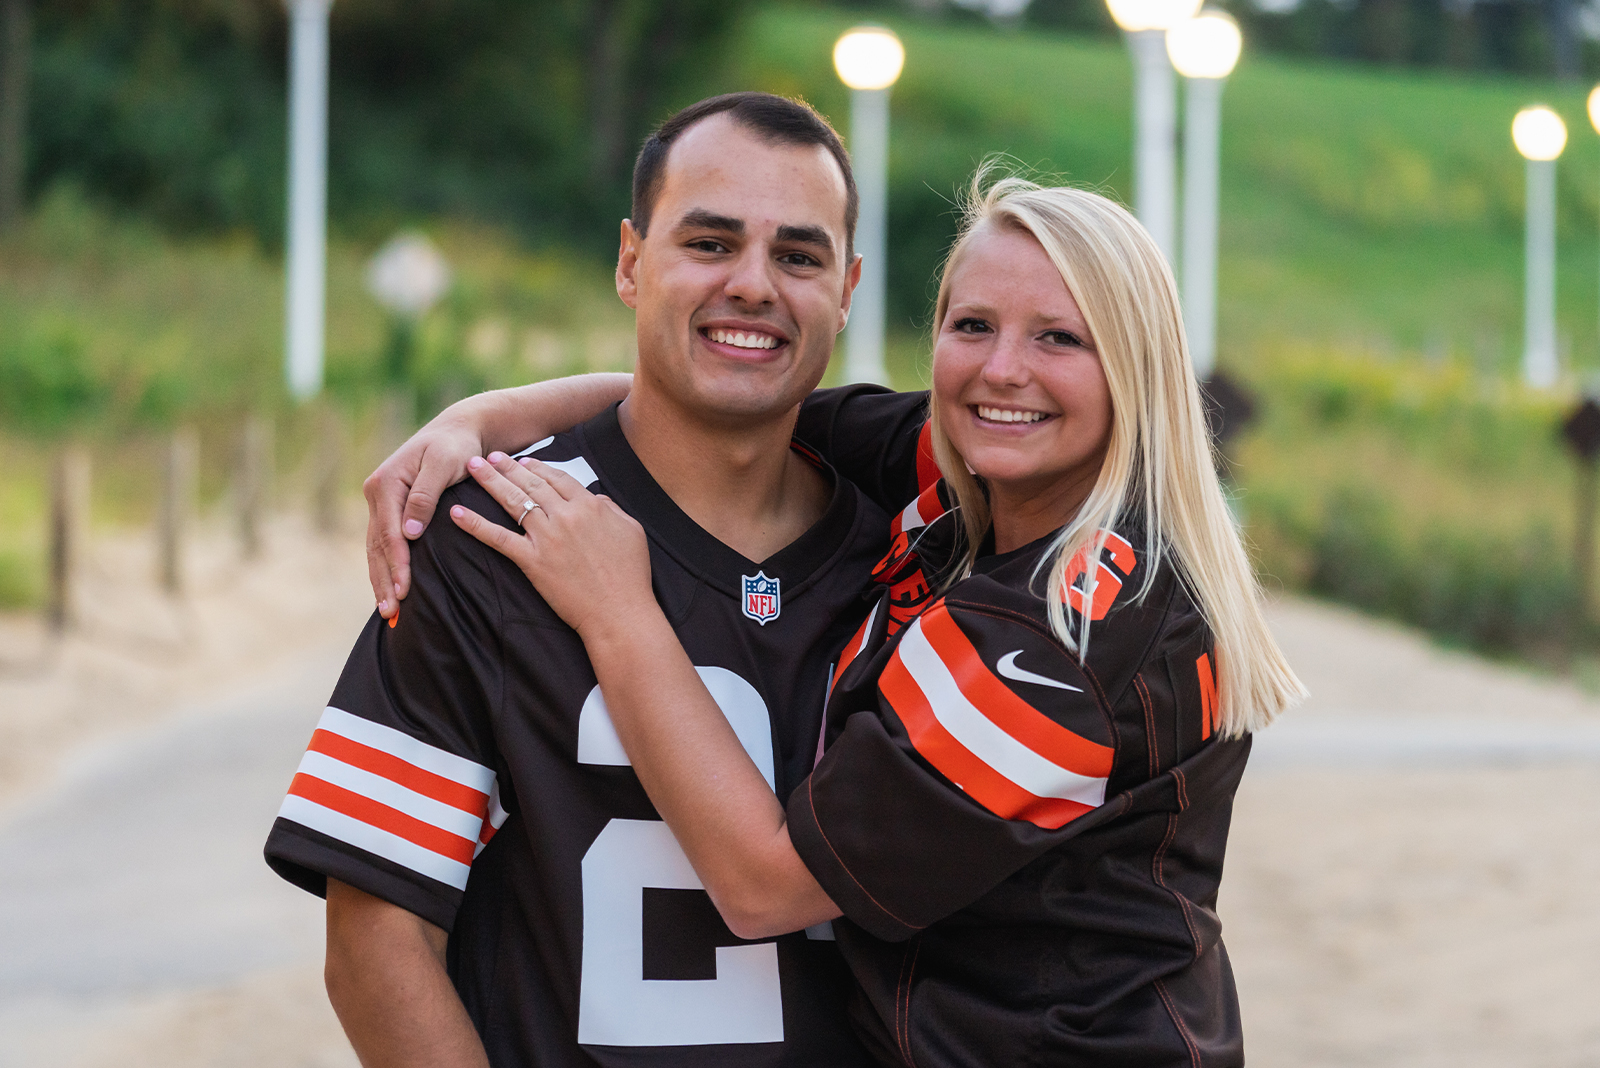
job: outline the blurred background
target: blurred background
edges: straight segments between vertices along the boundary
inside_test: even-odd
[[[302,403],[283,384],[289,24],[280,0],[0,0],[0,161],[0,277],[0,871],[0,961],[0,1064],[144,1063],[197,1064],[352,1064],[316,988],[316,908],[273,884],[254,853],[332,676],[371,605],[361,560],[359,484],[380,458],[432,413],[469,393],[560,374],[631,367],[633,322],[610,277],[634,152],[647,131],[675,108],[712,93],[751,88],[806,98],[850,137],[850,95],[832,66],[835,39],[861,21],[892,27],[906,50],[888,137],[885,355],[895,386],[922,387],[936,270],[954,230],[953,199],[982,157],[999,151],[1037,172],[1134,202],[1134,76],[1127,47],[1103,0],[747,0],[336,0],[330,13],[326,388]],[[1592,605],[1594,473],[1562,428],[1600,380],[1600,143],[1584,103],[1600,72],[1600,3],[1571,0],[1223,0],[1244,39],[1222,106],[1216,363],[1254,415],[1227,443],[1227,472],[1285,643],[1318,697],[1275,750],[1268,735],[1241,805],[1224,905],[1256,1064],[1600,1066],[1600,734],[1600,636]],[[199,916],[211,871],[179,860],[115,897],[57,817],[145,803],[166,760],[261,788],[205,840],[241,865],[236,890],[256,911],[212,923],[214,941],[120,935],[147,915]],[[1511,118],[1531,103],[1550,106],[1571,131],[1555,182],[1555,385],[1524,384],[1525,162],[1511,143]],[[432,271],[424,299],[399,315],[373,297],[373,257],[397,236]],[[106,926],[70,967],[56,940],[85,910]],[[281,750],[242,744],[289,714]],[[147,864],[120,836],[104,855]],[[126,773],[123,803],[94,793]]]

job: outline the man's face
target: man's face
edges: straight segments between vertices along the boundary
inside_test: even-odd
[[[690,415],[720,423],[750,423],[778,417],[798,404],[822,378],[837,335],[845,323],[860,263],[845,262],[845,181],[838,165],[823,146],[771,145],[724,114],[712,116],[688,129],[672,144],[645,238],[624,221],[617,274],[618,295],[637,312],[638,375]]]

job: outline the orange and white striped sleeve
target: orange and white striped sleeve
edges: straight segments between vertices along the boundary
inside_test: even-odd
[[[474,862],[508,818],[497,769],[501,766],[490,714],[501,685],[499,662],[474,651],[494,647],[500,625],[489,573],[475,549],[447,524],[416,544],[413,589],[395,627],[373,616],[361,634],[292,778],[267,841],[266,860],[281,876],[313,893],[323,894],[330,876],[396,904],[447,930],[452,926]]]
[[[805,862],[847,916],[881,938],[902,938],[970,903],[1067,836],[1105,805],[1116,752],[1112,721],[1093,680],[1045,630],[1013,618],[939,600],[900,633],[877,681],[877,708],[851,715],[810,779],[798,788],[789,803],[790,835]]]

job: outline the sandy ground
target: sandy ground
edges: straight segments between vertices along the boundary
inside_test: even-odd
[[[1239,798],[1221,909],[1240,990],[1251,1064],[1263,1067],[1570,1068],[1600,1065],[1600,717],[1600,704],[1571,685],[1438,650],[1411,633],[1326,606],[1287,600],[1273,608],[1274,627],[1316,698],[1263,737]],[[188,596],[176,603],[151,588],[151,547],[137,538],[103,539],[94,547],[79,630],[53,650],[29,620],[0,620],[0,855],[61,805],[97,805],[93,790],[113,756],[207,731],[237,741],[273,722],[278,739],[306,730],[369,606],[358,538],[318,539],[292,518],[274,526],[265,558],[245,568],[220,533],[201,540],[194,555]],[[249,884],[263,910],[248,923],[224,915],[222,950],[171,951],[148,971],[96,986],[80,976],[117,970],[116,914],[81,923],[98,950],[73,967],[51,955],[48,931],[33,942],[14,932],[18,947],[47,955],[7,966],[0,946],[0,1068],[347,1067],[356,1064],[320,991],[315,901],[266,879]],[[37,903],[54,895],[50,879],[74,882],[66,862],[27,884],[0,872],[0,895]],[[259,840],[212,844],[221,883],[224,857],[255,880]],[[238,812],[252,830],[277,787],[269,774]],[[277,695],[258,708],[216,711],[242,693]],[[185,883],[205,902],[205,875],[184,874]],[[211,750],[191,746],[183,760],[205,762]],[[156,961],[161,945],[126,950]],[[60,887],[89,901],[97,888]],[[236,755],[218,751],[218,775]],[[26,932],[26,916],[0,931]]]

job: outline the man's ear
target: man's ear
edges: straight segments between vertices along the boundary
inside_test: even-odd
[[[862,266],[862,256],[857,254],[846,272],[836,334],[844,330],[848,321],[854,290],[860,281]]]
[[[624,219],[621,224],[621,231],[619,253],[615,277],[617,293],[624,304],[633,309],[637,309],[637,288],[636,271],[643,238],[634,227],[630,219]]]

